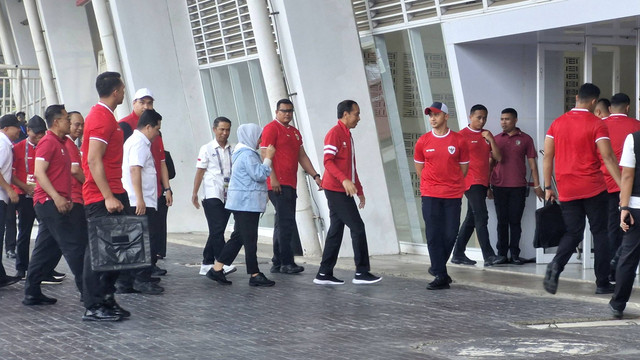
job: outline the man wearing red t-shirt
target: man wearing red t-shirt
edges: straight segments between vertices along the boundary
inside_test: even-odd
[[[351,129],[355,128],[360,120],[360,110],[358,104],[352,100],[344,100],[338,104],[337,111],[338,123],[326,134],[324,142],[324,155],[325,175],[322,183],[329,206],[331,223],[327,234],[320,267],[313,283],[321,285],[339,285],[345,282],[333,277],[333,270],[337,260],[343,236],[344,226],[348,226],[351,233],[356,271],[351,283],[356,284],[371,284],[379,282],[382,278],[371,274],[367,241],[365,227],[358,210],[365,207],[365,196],[356,169],[355,152]],[[355,203],[354,196],[359,197],[359,207]]]
[[[82,146],[82,166],[86,181],[83,185],[83,197],[85,205],[85,212],[87,219],[116,215],[131,214],[128,197],[122,185],[122,167],[124,136],[114,116],[114,110],[124,100],[125,86],[118,72],[106,72],[99,75],[96,80],[96,88],[101,101],[92,107],[86,118],[85,123]],[[89,246],[85,254],[83,280],[83,299],[86,310],[82,320],[93,321],[117,321],[124,317],[130,316],[129,312],[121,308],[116,302],[113,294],[115,282],[120,272],[96,272],[91,269],[91,260]]]
[[[557,199],[561,201],[562,214],[567,230],[561,240],[553,260],[548,264],[543,284],[546,291],[555,295],[557,289],[559,276],[576,248],[583,239],[585,224],[585,214],[588,219],[593,238],[595,259],[594,268],[596,279],[596,294],[612,293],[615,287],[608,281],[609,265],[609,254],[607,236],[607,210],[608,202],[604,177],[600,168],[601,162],[598,155],[599,152],[607,169],[616,183],[620,185],[620,172],[615,154],[611,146],[608,129],[604,122],[593,114],[600,91],[598,87],[590,83],[582,85],[576,97],[576,107],[558,118],[552,123],[545,137],[543,167],[545,190],[545,200],[550,201]],[[550,185],[554,164],[557,186],[557,196]]]
[[[460,134],[450,130],[447,125],[448,117],[448,107],[440,102],[436,102],[426,109],[424,114],[429,116],[429,120],[432,130],[420,137],[415,146],[414,159],[416,173],[420,178],[420,189],[422,197],[422,212],[425,223],[425,232],[431,264],[428,272],[436,278],[426,286],[428,290],[448,289],[452,281],[447,272],[446,263],[454,246],[460,223],[461,199],[465,191],[464,179],[469,167],[469,155],[467,143]]]
[[[74,207],[72,192],[71,158],[66,145],[69,140],[66,136],[70,130],[70,119],[63,105],[51,105],[46,109],[45,114],[49,130],[39,143],[36,151],[35,172],[37,183],[34,193],[35,210],[39,220],[39,229],[26,279],[24,305],[45,305],[54,304],[57,300],[42,294],[40,284],[52,271],[62,254],[65,258],[75,278],[77,288],[82,294],[83,284],[83,265],[87,239],[87,230],[82,207]]]
[[[321,188],[321,177],[315,170],[302,145],[302,138],[300,132],[290,124],[293,118],[294,107],[291,101],[287,99],[282,99],[277,102],[276,111],[276,119],[264,127],[260,146],[263,158],[268,145],[273,145],[276,149],[276,154],[273,160],[271,174],[267,181],[269,198],[275,209],[275,218],[273,238],[273,253],[271,273],[277,273],[292,274],[304,271],[304,267],[295,265],[293,251],[293,239],[298,232],[295,218],[297,177],[298,165],[299,163],[306,173],[312,175],[317,185]]]
[[[26,272],[29,265],[29,259],[30,241],[33,224],[36,216],[34,209],[33,198],[33,192],[35,188],[34,167],[36,147],[41,138],[44,136],[47,129],[45,122],[40,116],[35,115],[27,122],[27,138],[14,145],[13,150],[13,173],[11,182],[14,189],[19,196],[19,202],[13,206],[9,206],[6,221],[6,232],[7,242],[16,241],[16,259],[15,263],[16,275],[24,278]],[[18,214],[18,235],[16,239],[16,210]]]
[[[490,243],[488,229],[488,213],[486,205],[486,199],[488,191],[490,170],[490,159],[497,162],[501,161],[501,154],[490,131],[483,129],[487,120],[488,110],[484,105],[478,104],[471,108],[469,118],[469,125],[458,133],[464,137],[468,145],[470,160],[468,173],[465,179],[466,190],[465,194],[468,202],[468,210],[464,221],[460,228],[454,249],[451,262],[457,264],[474,265],[476,262],[465,255],[466,246],[475,229],[484,260],[484,265],[489,266],[506,263],[506,256],[496,256]]]
[[[608,128],[611,144],[618,162],[621,158],[624,142],[627,135],[640,130],[640,121],[628,116],[630,104],[630,99],[628,95],[619,93],[612,96],[609,109],[611,113],[607,118],[603,119]],[[608,200],[608,224],[609,254],[611,258],[609,281],[615,281],[615,271],[619,257],[618,250],[622,241],[623,233],[619,226],[620,212],[618,208],[620,201],[620,188],[609,173],[603,163],[601,169],[604,175],[607,186]]]

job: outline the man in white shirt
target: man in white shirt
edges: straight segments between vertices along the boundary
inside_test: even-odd
[[[231,212],[225,209],[226,194],[231,174],[231,156],[234,148],[227,142],[231,128],[231,121],[225,117],[219,117],[214,120],[213,127],[214,139],[201,147],[197,160],[192,197],[192,202],[196,209],[200,209],[198,193],[202,183],[204,194],[202,204],[208,224],[209,234],[203,253],[203,259],[199,275],[205,275],[210,270],[225,244],[224,234]],[[225,265],[223,270],[226,275],[237,270],[234,265]],[[230,237],[238,236],[234,231]]]
[[[162,116],[152,109],[148,109],[143,112],[132,135],[125,141],[123,151],[122,174],[122,183],[128,195],[132,212],[139,216],[147,216],[149,225],[151,254],[157,254],[155,237],[152,233],[158,229],[155,225],[157,204],[157,176],[151,149],[151,143],[159,134]],[[157,257],[152,256],[152,266],[141,270],[121,275],[116,286],[117,290],[122,293],[139,292],[152,295],[157,295],[163,292],[164,288],[156,284],[151,276]]]
[[[0,225],[0,241],[4,238],[5,220],[7,205],[11,203],[16,204],[19,199],[18,195],[11,186],[12,166],[13,159],[12,142],[18,139],[21,130],[19,121],[15,115],[6,114],[0,118]],[[8,276],[2,264],[1,255],[0,257],[0,287],[11,285],[19,281],[21,277]]]

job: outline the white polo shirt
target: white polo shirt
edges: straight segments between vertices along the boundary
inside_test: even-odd
[[[216,198],[225,201],[224,191],[225,193],[224,182],[225,178],[229,179],[231,175],[231,159],[233,148],[228,142],[223,149],[215,139],[214,139],[201,147],[197,161],[196,168],[206,170],[204,174],[202,186],[204,193],[203,199]]]
[[[13,153],[12,149],[13,145],[11,141],[6,134],[0,131],[0,173],[4,179],[7,183],[11,184],[12,170],[13,157]],[[10,204],[9,195],[4,189],[0,188],[0,201],[4,201],[6,204]]]
[[[143,196],[146,207],[157,209],[157,183],[156,172],[154,162],[150,148],[152,144],[143,133],[136,129],[124,144],[123,152],[122,173],[122,182],[123,186],[127,192],[131,206],[135,208],[137,199],[132,183],[130,167],[137,166],[141,167],[142,187]]]

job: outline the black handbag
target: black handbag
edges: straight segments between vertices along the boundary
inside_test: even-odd
[[[107,216],[88,219],[88,229],[91,266],[93,271],[117,271],[143,268],[151,265],[150,243],[147,216]]]
[[[546,248],[555,247],[559,245],[561,239],[566,232],[566,227],[562,216],[562,212],[559,204],[554,201],[545,203],[544,207],[536,210],[535,215],[536,225],[533,243],[534,248]]]

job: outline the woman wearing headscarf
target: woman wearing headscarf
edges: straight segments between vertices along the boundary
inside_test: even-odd
[[[245,249],[245,258],[247,273],[251,275],[249,282],[249,286],[272,286],[276,283],[259,271],[257,257],[258,224],[260,215],[265,211],[267,202],[267,189],[266,180],[271,172],[271,163],[276,150],[272,145],[267,148],[265,160],[261,161],[260,155],[256,150],[260,143],[262,129],[257,124],[242,124],[237,131],[238,142],[232,156],[232,172],[227,194],[226,209],[232,211],[235,219],[234,232],[238,232],[239,236],[234,236],[226,243],[212,269],[207,273],[207,277],[223,285],[232,285],[231,281],[227,280],[223,272],[223,265],[230,265],[235,259],[243,245]]]

